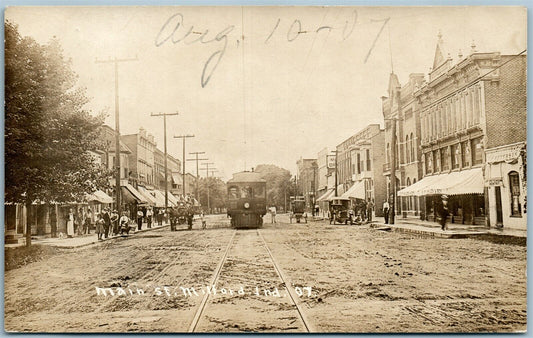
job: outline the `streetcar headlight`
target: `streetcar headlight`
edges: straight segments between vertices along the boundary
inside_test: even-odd
[[[248,202],[247,201],[244,205],[244,208],[248,209],[250,206]]]

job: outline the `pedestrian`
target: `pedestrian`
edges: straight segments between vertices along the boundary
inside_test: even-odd
[[[104,232],[105,238],[108,238],[111,230],[111,218],[109,212],[109,208],[106,207],[104,210],[103,214],[104,226]]]
[[[361,214],[362,221],[368,220],[367,219],[367,204],[366,200],[363,200],[361,204],[360,210]]]
[[[139,232],[142,228],[143,216],[144,216],[143,211],[139,208],[137,212],[137,229]]]
[[[200,216],[202,227],[202,229],[206,229],[206,223],[205,216],[203,211],[201,211]]]
[[[93,214],[91,208],[89,207],[87,211],[85,220],[84,224],[84,228],[83,233],[90,234],[90,230],[92,226],[92,220]]]
[[[373,211],[374,209],[374,205],[373,201],[369,199],[367,206],[367,212],[368,222],[372,222]]]
[[[384,215],[385,220],[385,224],[388,224],[389,222],[389,212],[390,206],[387,200],[385,200],[383,204],[383,208],[382,208]]]
[[[119,220],[120,232],[121,236],[122,234],[123,236],[125,231],[126,235],[129,235],[129,229],[130,231],[129,223],[129,219],[125,210]]]
[[[151,228],[152,224],[152,220],[153,214],[152,207],[149,206],[146,211],[147,227],[150,228]]]
[[[115,237],[119,232],[119,216],[117,210],[113,210],[112,214],[111,212],[111,218],[110,216],[112,227],[112,232]]]
[[[72,238],[74,235],[74,214],[72,208],[70,208],[67,217],[67,236],[68,238]]]
[[[271,216],[271,223],[276,223],[276,208],[277,207],[273,206],[270,208]]]
[[[162,226],[163,219],[164,213],[163,209],[161,207],[158,211],[158,216],[157,214],[158,221],[158,225],[161,226]]]
[[[442,205],[440,209],[440,222],[441,228],[443,231],[447,230],[446,222],[449,214],[448,203],[448,196],[446,195],[442,195]]]
[[[97,219],[95,225],[95,231],[97,235],[98,239],[98,240],[102,240],[102,236],[104,233],[104,226],[105,222],[102,214],[100,213],[98,214],[97,215]]]

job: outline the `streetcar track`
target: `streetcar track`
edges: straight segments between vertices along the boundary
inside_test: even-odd
[[[295,295],[295,291],[290,288],[290,283],[280,268],[258,228],[256,232],[268,254],[272,262],[274,269],[282,284],[288,292],[289,298],[292,304],[296,309],[299,318],[308,333],[316,331],[304,313],[297,299],[299,298]],[[216,285],[217,282],[221,274],[222,269],[226,262],[228,257],[228,254],[233,244],[237,230],[233,234],[219,263],[213,274],[210,285]],[[207,305],[210,296],[210,292],[204,294],[202,301],[195,314],[188,330],[189,334],[195,331]]]
[[[220,275],[220,272],[227,258],[227,255],[231,247],[235,237],[237,231],[235,230],[227,246],[223,256],[215,270],[211,281],[209,285],[215,285]],[[203,312],[207,303],[209,297],[209,293],[206,293],[203,298],[197,311],[189,327],[188,332],[194,332],[197,326]]]
[[[295,306],[301,320],[308,333],[316,332],[305,315],[297,300],[299,298],[294,294],[294,290],[290,286],[290,282],[286,277],[283,272],[280,268],[266,242],[259,229],[258,228],[257,233],[261,239],[272,261],[274,267],[277,273],[281,280],[284,284],[287,291],[292,302]]]

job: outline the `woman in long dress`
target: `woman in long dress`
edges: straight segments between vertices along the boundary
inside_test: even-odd
[[[69,212],[67,220],[67,236],[70,238],[72,238],[74,234],[74,215],[72,209],[69,209]]]

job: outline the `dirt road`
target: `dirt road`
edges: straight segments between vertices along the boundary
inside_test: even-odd
[[[363,227],[331,225],[321,222],[290,224],[284,215],[278,215],[279,224],[266,224],[261,231],[228,229],[228,220],[223,217],[210,217],[207,229],[171,232],[165,228],[75,250],[71,249],[45,259],[5,273],[5,327],[7,331],[61,332],[187,332],[206,294],[213,291],[210,284],[223,256],[227,255],[215,286],[216,294],[209,295],[196,327],[197,332],[259,331],[264,332],[303,332],[304,327],[287,292],[286,286],[298,291],[298,302],[314,330],[325,332],[506,332],[526,330],[526,247],[491,243],[472,239],[440,239],[388,232]],[[268,253],[267,246],[290,284],[286,285],[280,280]]]

